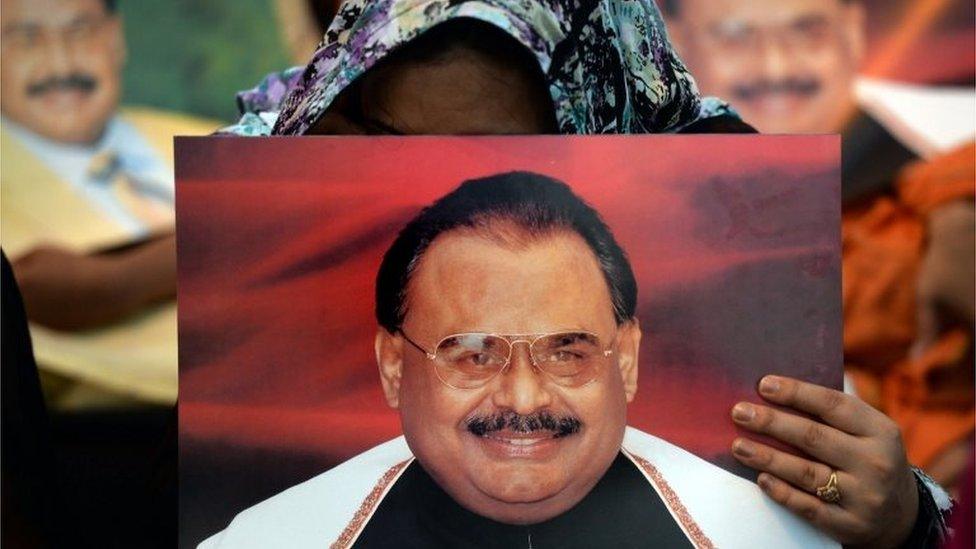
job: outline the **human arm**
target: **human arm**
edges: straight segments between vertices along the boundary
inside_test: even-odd
[[[918,305],[918,326],[914,353],[922,352],[937,340],[940,335],[957,324],[971,329],[974,322],[974,280],[976,276],[974,265],[976,254],[976,207],[971,199],[960,199],[939,206],[927,214],[927,243],[920,267],[917,287]]]
[[[83,254],[52,246],[39,246],[13,261],[14,273],[23,295],[28,317],[34,322],[55,329],[68,331],[89,329],[112,324],[148,307],[174,297],[176,292],[176,249],[175,236],[171,233],[119,251],[90,254]]]
[[[971,331],[974,317],[974,256],[976,252],[976,210],[974,203],[974,172],[976,168],[976,143],[970,143],[929,161],[916,163],[903,170],[896,183],[899,201],[916,213],[925,224],[925,243],[916,288],[918,303],[918,325],[913,355],[917,356],[933,343],[947,330],[960,325]]]

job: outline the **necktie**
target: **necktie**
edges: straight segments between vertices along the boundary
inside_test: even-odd
[[[89,178],[98,184],[105,185],[120,205],[131,215],[143,224],[150,233],[165,229],[171,228],[174,222],[172,206],[165,197],[148,182],[125,170],[119,156],[113,151],[103,151],[94,156],[88,170]]]

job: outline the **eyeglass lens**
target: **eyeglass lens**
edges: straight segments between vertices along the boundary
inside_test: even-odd
[[[593,379],[599,361],[606,356],[598,336],[583,332],[564,332],[534,338],[530,336],[523,338],[513,337],[511,342],[505,337],[489,334],[460,334],[443,339],[435,351],[435,360],[440,378],[450,386],[461,388],[474,388],[486,383],[507,365],[513,352],[513,345],[522,342],[530,344],[530,351],[534,364],[560,385],[577,386],[587,383]]]

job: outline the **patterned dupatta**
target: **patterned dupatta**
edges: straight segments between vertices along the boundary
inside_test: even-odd
[[[458,18],[472,18],[494,25],[514,38],[534,55],[548,83],[561,134],[641,133],[672,133],[700,119],[734,113],[727,105],[713,98],[701,98],[694,80],[670,44],[660,12],[653,0],[347,0],[342,6],[308,65],[268,76],[258,87],[237,95],[243,117],[239,123],[221,132],[240,135],[302,135],[312,126],[341,91],[395,49],[436,25]]]

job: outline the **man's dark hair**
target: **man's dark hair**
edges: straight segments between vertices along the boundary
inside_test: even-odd
[[[114,13],[117,8],[117,4],[116,0],[103,0],[103,4],[105,8],[107,13]]]
[[[637,285],[628,259],[597,212],[580,198],[564,183],[543,175],[526,172],[510,172],[467,181],[423,210],[403,228],[383,258],[376,280],[376,314],[379,324],[392,334],[401,328],[407,309],[407,287],[424,253],[439,235],[455,229],[471,229],[501,239],[511,235],[496,232],[513,226],[531,239],[563,231],[573,231],[583,238],[593,252],[608,284],[615,317],[619,324],[630,319],[635,315]]]

